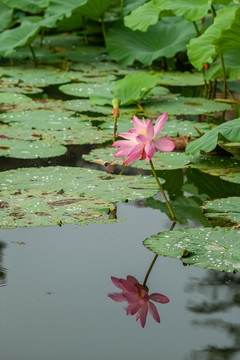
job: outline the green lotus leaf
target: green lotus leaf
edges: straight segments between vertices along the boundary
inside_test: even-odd
[[[50,4],[48,7],[45,12],[45,16],[46,18],[56,16],[57,20],[61,20],[65,17],[69,17],[73,14],[72,13],[77,11],[77,10],[88,2],[88,0],[78,0],[78,3],[74,0],[68,0],[67,2],[63,0],[51,0]]]
[[[132,65],[136,59],[146,65],[150,65],[156,59],[162,56],[169,58],[174,56],[179,51],[184,51],[189,40],[195,35],[193,25],[181,19],[168,17],[170,18],[164,18],[155,25],[150,27],[146,33],[143,33],[139,31],[133,31],[125,27],[119,22],[114,25],[108,32],[107,36],[106,45],[110,57],[122,65]]]
[[[125,0],[124,3],[124,7],[123,12],[125,16],[140,6],[146,1],[144,0]]]
[[[124,19],[124,25],[134,31],[137,30],[145,32],[150,27],[148,26],[154,25],[158,22],[160,11],[159,9],[159,12],[156,6],[155,6],[153,1],[151,1],[146,3],[132,11],[130,15],[126,16]]]
[[[65,72],[61,72],[54,68],[39,68],[35,69],[31,68],[15,67],[3,68],[5,67],[0,67],[0,76],[3,75],[10,77],[9,81],[16,82],[20,81],[22,83],[39,87],[43,87],[54,84],[61,84],[66,83],[71,81],[71,77]]]
[[[0,55],[6,57],[11,54],[14,50],[16,48],[24,46],[30,45],[38,33],[40,31],[41,27],[38,23],[24,22],[19,26],[12,29],[6,30],[0,34]]]
[[[204,204],[203,209],[207,217],[213,220],[221,220],[221,221],[234,223],[234,225],[240,225],[240,197],[227,197],[229,198],[218,199],[209,201]]]
[[[217,146],[218,142],[222,137],[230,142],[240,142],[240,118],[230,121],[226,122],[216,127],[204,135],[200,138],[188,144],[186,148],[186,154],[191,154],[193,155],[198,154],[202,151],[209,152],[213,150]]]
[[[217,227],[218,228],[198,228],[180,229],[173,231],[169,231],[156,235],[154,235],[144,241],[144,245],[149,249],[157,254],[180,259],[186,264],[220,271],[233,272],[240,272],[240,231],[233,228],[229,229]]]
[[[151,196],[158,192],[158,188],[153,177],[132,176],[115,176],[106,174],[102,172],[88,169],[63,167],[47,167],[43,168],[30,168],[7,171],[0,173],[1,193],[1,221],[1,227],[35,226],[44,226],[55,225],[58,223],[78,223],[82,220],[90,222],[99,214],[99,210],[103,213],[107,213],[114,202],[141,199]],[[39,221],[36,216],[40,216]]]
[[[99,62],[98,64],[94,63],[86,63],[82,62],[71,64],[71,69],[75,71],[81,71],[83,74],[83,76],[98,75],[100,76],[105,75],[109,75],[109,73],[114,73],[118,74],[118,73],[121,69],[121,67],[117,64],[113,62],[107,61],[103,61],[105,62]]]
[[[229,81],[236,80],[240,78],[240,66],[239,61],[240,53],[240,49],[236,49],[227,52],[223,54],[224,63],[225,71],[226,75],[229,80]],[[223,78],[222,68],[220,59],[218,59],[212,64],[210,68],[206,71],[204,76],[206,80],[216,79],[219,78]],[[229,84],[228,87],[229,89]]]
[[[225,150],[232,154],[236,159],[240,159],[240,142],[231,142],[225,143],[219,140],[218,145],[221,147]]]
[[[158,75],[148,75],[147,73],[141,72],[143,73],[129,74],[122,79],[115,82],[112,90],[114,97],[120,99],[122,105],[127,105],[131,104],[140,100],[153,88],[157,85],[158,81]]]
[[[238,8],[236,12],[235,17],[231,24],[229,28],[222,29],[221,34],[219,38],[214,40],[212,44],[216,46],[216,51],[219,53],[231,50],[239,49],[240,47],[239,41],[240,27],[240,8]]]
[[[83,100],[78,99],[80,100],[71,100],[63,102],[63,107],[66,109],[71,110],[77,112],[88,112],[101,113],[105,115],[113,114],[112,113],[112,107],[108,106],[97,106],[90,104],[91,103],[87,100]]]
[[[106,82],[108,83],[100,82],[102,83],[74,83],[63,85],[59,87],[59,90],[66,94],[83,98],[88,98],[93,95],[107,96],[105,97],[109,98],[109,102],[113,97],[113,96],[111,92],[113,84],[113,83]]]
[[[112,4],[113,0],[98,0],[97,2],[94,0],[89,0],[79,9],[82,15],[87,17],[88,18],[98,20],[104,14],[111,4]]]
[[[192,168],[207,169],[207,171],[211,171],[212,168],[214,172],[217,169],[228,171],[232,171],[233,169],[238,170],[240,163],[238,160],[229,158],[217,157],[203,155],[199,156],[187,155],[185,153],[175,152],[155,152],[155,153],[152,159],[156,170],[169,170],[187,168]],[[123,165],[123,159],[114,157],[116,149],[111,147],[111,148],[100,149],[96,149],[92,150],[89,154],[84,154],[83,158],[88,161],[107,166],[108,165]],[[145,161],[141,160],[137,160],[129,165],[138,168],[146,170],[151,170],[149,164]]]
[[[18,83],[13,84],[7,80],[9,80],[9,78],[2,78],[1,80],[0,87],[0,91],[5,93],[10,92],[22,94],[38,94],[43,92],[43,90],[39,88],[30,86],[18,85],[16,84]]]
[[[43,11],[44,9],[48,7],[50,0],[3,0],[1,1],[10,7],[10,8],[17,9],[31,13],[39,13]]]
[[[202,74],[197,73],[183,72],[175,71],[177,72],[164,72],[158,73],[159,75],[159,84],[169,86],[199,86],[204,85],[204,80]]]
[[[21,94],[5,92],[0,92],[0,104],[18,104],[26,102],[32,102],[32,99],[25,95]]]
[[[161,86],[156,86],[147,94],[149,98],[154,99],[161,97],[163,96],[161,95],[165,95],[170,93],[169,89],[165,87]]]
[[[12,20],[12,9],[1,1],[0,2],[0,32],[1,32],[11,24]]]
[[[196,38],[192,39],[187,47],[188,51],[187,52],[189,59],[193,66],[199,70],[201,70],[206,63],[211,64],[215,58],[218,52],[216,48],[213,43],[217,39],[221,40],[221,33],[223,29],[230,29],[231,25],[234,20],[237,13],[238,8],[234,6],[230,6],[218,12],[213,24],[207,28],[207,30],[200,36]]]
[[[165,124],[160,136],[169,136],[174,137],[188,135],[198,137],[199,133],[197,132],[196,128],[203,134],[208,131],[212,129],[213,125],[205,123],[199,123],[192,121],[182,120],[184,121],[178,120],[168,120]],[[118,133],[127,132],[133,127],[132,120],[129,119],[123,120],[120,113],[120,117],[118,123]],[[99,126],[103,129],[113,130],[113,122],[105,122]]]
[[[160,113],[164,113],[168,112],[168,114],[177,115],[190,115],[204,114],[219,111],[231,110],[231,106],[227,104],[213,101],[202,98],[193,98],[187,97],[169,96],[168,95],[156,102],[151,102],[142,104],[142,106],[148,115],[149,112],[149,116],[156,116]]]
[[[181,16],[186,20],[191,21],[195,21],[200,19],[206,15],[210,9],[211,7],[211,0],[200,0],[196,2],[195,0],[175,0],[173,1],[169,0],[153,0],[154,5],[159,11],[164,10],[172,10],[176,16]]]
[[[67,152],[67,148],[61,145],[52,145],[47,142],[37,141],[32,142],[22,141],[11,139],[0,138],[0,156],[4,156],[14,158],[28,159],[53,157],[62,155]],[[1,132],[1,126],[0,129]]]

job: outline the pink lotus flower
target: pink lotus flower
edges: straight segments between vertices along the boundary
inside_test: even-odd
[[[161,303],[168,303],[169,299],[165,296],[161,294],[155,293],[149,295],[147,287],[140,284],[136,278],[132,276],[127,276],[127,279],[119,279],[111,276],[112,283],[117,287],[123,291],[119,293],[112,293],[107,296],[116,302],[122,302],[127,301],[128,305],[126,309],[127,315],[136,315],[136,320],[140,319],[141,326],[144,328],[146,322],[146,318],[149,310],[151,315],[156,322],[160,323],[160,317],[156,307],[150,300],[152,300]]]
[[[125,159],[124,164],[130,163],[136,160],[141,156],[140,160],[146,159],[147,162],[149,162],[154,154],[156,149],[160,151],[167,152],[172,151],[175,147],[174,142],[169,139],[165,138],[161,138],[155,139],[157,135],[161,132],[164,126],[167,119],[168,114],[166,113],[158,117],[154,127],[151,120],[146,121],[144,117],[143,118],[142,123],[134,114],[133,118],[133,122],[134,128],[130,129],[128,133],[121,133],[117,135],[127,140],[119,140],[113,143],[113,147],[119,147],[115,153],[115,157],[122,157],[127,156],[126,161]]]

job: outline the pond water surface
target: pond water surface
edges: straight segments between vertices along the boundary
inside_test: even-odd
[[[240,345],[239,341],[240,329],[239,313],[240,297],[240,276],[229,273],[225,273],[188,266],[184,266],[180,260],[158,257],[148,280],[149,293],[161,293],[169,297],[169,304],[157,304],[161,320],[160,324],[156,323],[149,314],[145,328],[141,328],[140,323],[135,321],[135,316],[127,316],[123,303],[115,303],[106,295],[116,291],[111,281],[110,276],[122,278],[132,275],[142,282],[155,255],[145,248],[142,243],[145,238],[162,231],[169,230],[171,223],[170,219],[158,209],[146,207],[144,201],[117,204],[117,217],[127,219],[114,224],[91,224],[83,226],[65,225],[61,227],[27,228],[0,230],[1,301],[0,312],[0,360],[77,360],[81,359],[92,360],[149,359],[177,360],[196,359],[240,359]],[[187,227],[201,226],[197,221],[188,221]]]

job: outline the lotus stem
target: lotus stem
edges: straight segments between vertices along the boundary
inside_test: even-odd
[[[120,14],[119,17],[121,21],[123,18],[123,14],[124,0],[120,0]]]
[[[29,46],[29,47],[33,57],[35,66],[36,68],[38,64],[38,61],[36,57],[35,52],[32,46],[31,45],[30,43]]]
[[[152,172],[154,176],[158,186],[163,196],[167,206],[169,210],[174,224],[176,223],[176,219],[169,203],[162,187],[160,183],[157,175],[153,164],[152,161],[153,160],[150,160],[150,164],[152,171]]]
[[[212,19],[212,23],[214,23],[214,19],[216,16],[216,12],[213,5],[211,5],[211,11]]]
[[[104,40],[105,44],[106,42],[106,31],[104,22],[104,18],[102,15],[101,20],[101,24],[102,32]]]
[[[201,34],[201,33],[197,25],[196,21],[193,21],[193,24],[196,31],[197,36],[200,36]]]
[[[222,70],[223,76],[223,96],[225,100],[227,96],[227,90],[226,75],[224,63],[223,55],[221,52],[220,57]]]
[[[87,22],[85,17],[83,16],[82,15],[83,30],[84,41],[87,46],[89,44],[87,34]]]

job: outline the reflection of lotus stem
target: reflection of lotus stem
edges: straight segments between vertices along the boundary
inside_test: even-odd
[[[222,70],[223,76],[223,96],[225,100],[227,96],[227,90],[226,79],[226,75],[224,63],[223,55],[221,52],[220,57]]]
[[[143,283],[143,286],[146,286],[147,281],[151,271],[157,259],[158,255],[159,254],[156,254],[148,270]],[[169,230],[170,231],[172,231],[174,229],[175,225],[176,222],[174,221]]]
[[[116,135],[117,129],[117,120],[118,118],[115,114],[114,119],[114,123],[113,138],[113,142],[115,142]]]
[[[143,285],[145,287],[149,276],[152,269],[157,259],[158,255],[156,254],[148,270],[144,280]]]
[[[176,222],[176,219],[169,203],[167,199],[163,189],[159,181],[158,177],[156,173],[153,165],[152,160],[150,160],[150,164],[152,171],[153,174],[155,178],[159,188],[163,196],[169,210],[173,221],[175,225]]]

